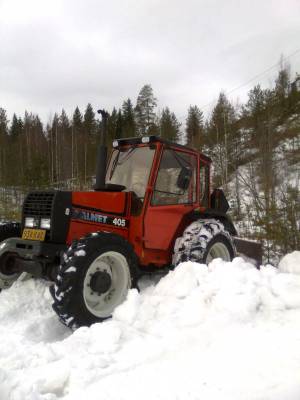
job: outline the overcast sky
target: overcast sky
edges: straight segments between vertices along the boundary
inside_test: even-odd
[[[110,110],[115,104],[118,108],[128,96],[135,102],[139,91],[144,84],[151,83],[160,108],[169,106],[181,120],[185,119],[187,109],[190,104],[197,104],[200,108],[217,98],[220,90],[230,91],[278,62],[281,55],[288,56],[300,48],[300,0],[204,0],[61,0],[0,0],[0,106],[6,109],[10,119],[13,112],[23,116],[25,109],[39,114],[45,123],[55,111],[65,108],[69,114],[77,105],[83,110],[89,101],[95,108],[102,106]],[[269,87],[276,74],[276,67],[262,77],[234,92],[229,96],[233,101],[244,100],[247,92],[256,82]],[[293,73],[300,70],[300,51],[290,59]]]

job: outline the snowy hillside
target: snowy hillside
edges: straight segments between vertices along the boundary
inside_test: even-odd
[[[235,259],[231,264],[216,260],[208,267],[193,263],[184,263],[156,284],[144,281],[140,295],[135,289],[130,292],[127,301],[116,310],[113,318],[107,322],[80,329],[72,333],[59,323],[51,307],[51,302],[46,283],[32,280],[15,283],[11,289],[0,293],[0,400],[115,399],[149,399],[262,400],[300,400],[300,251],[286,255],[277,269],[267,265],[258,270],[241,259]]]

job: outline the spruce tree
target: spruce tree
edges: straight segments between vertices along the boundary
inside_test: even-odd
[[[4,138],[5,137],[7,136],[8,132],[8,121],[6,113],[6,112],[7,111],[0,107],[0,137]]]
[[[175,142],[179,141],[180,135],[180,125],[181,125],[178,121],[174,113],[171,113],[168,107],[167,107],[162,110],[161,116],[159,122],[160,134],[162,138]]]
[[[84,114],[83,123],[86,136],[91,136],[95,134],[96,132],[96,128],[95,113],[90,103],[87,106]]]
[[[123,102],[122,109],[122,115],[123,119],[122,124],[122,129],[123,137],[135,137],[136,135],[136,126],[133,106],[131,100],[128,98],[127,100]]]
[[[72,122],[73,128],[75,132],[80,132],[82,130],[83,118],[78,106],[77,106],[74,111],[73,116]]]
[[[199,109],[197,105],[193,106],[189,106],[188,115],[186,122],[186,140],[188,145],[200,149],[203,147],[204,139],[203,112]]]

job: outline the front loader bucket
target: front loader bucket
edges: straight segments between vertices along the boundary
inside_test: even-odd
[[[262,265],[262,247],[261,243],[244,239],[238,238],[234,238],[234,243],[236,248],[237,254],[237,256],[246,257],[250,261],[254,261],[256,265],[257,269],[258,268]]]

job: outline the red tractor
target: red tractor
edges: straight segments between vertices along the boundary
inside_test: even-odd
[[[110,317],[113,311],[126,297],[129,289],[137,286],[138,278],[144,273],[166,272],[182,262],[189,260],[208,264],[214,257],[230,261],[239,251],[261,262],[261,245],[236,239],[237,232],[227,213],[229,207],[223,192],[211,189],[211,159],[196,150],[152,136],[114,140],[112,154],[107,164],[107,150],[102,140],[98,153],[95,191],[86,192],[52,191],[38,191],[29,193],[24,201],[20,234],[16,225],[0,226],[0,288],[8,287],[24,272],[33,276],[45,278],[55,282],[50,289],[54,301],[53,307],[62,322],[72,328],[105,320]],[[106,113],[102,111],[103,125],[106,126]]]

